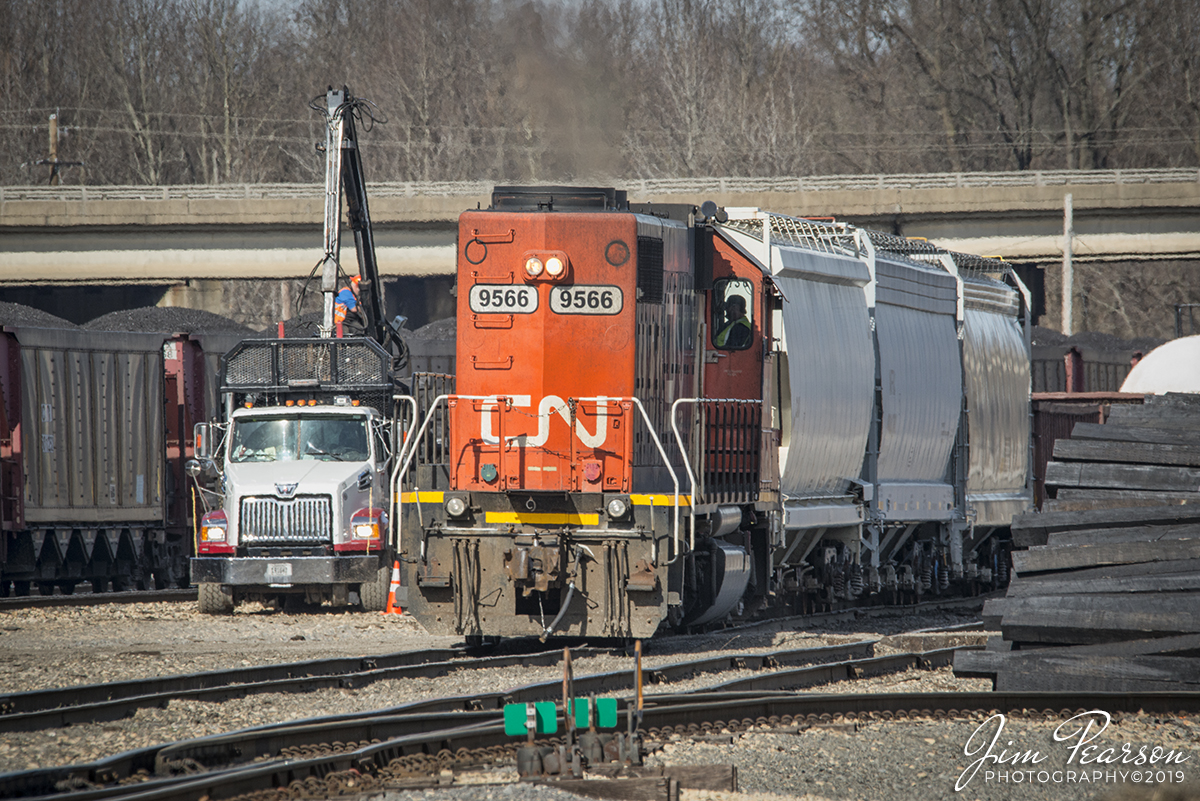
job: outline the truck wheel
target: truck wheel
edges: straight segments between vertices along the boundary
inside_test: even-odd
[[[375,581],[368,583],[364,582],[360,587],[360,597],[363,610],[369,612],[381,612],[386,610],[390,587],[392,567],[389,563],[385,562],[378,569]]]
[[[199,611],[204,614],[231,614],[235,605],[233,601],[231,589],[215,583],[199,583],[198,598]]]

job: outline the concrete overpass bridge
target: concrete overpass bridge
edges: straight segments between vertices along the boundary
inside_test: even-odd
[[[1047,267],[1062,259],[1064,195],[1073,195],[1075,260],[1200,259],[1200,169],[1165,170],[968,173],[770,178],[729,178],[620,181],[632,201],[661,203],[714,201],[721,206],[756,206],[796,216],[831,217],[908,236],[925,237],[951,249]],[[71,288],[143,285],[168,293],[163,303],[221,310],[215,294],[219,282],[250,278],[276,280],[307,276],[320,257],[323,186],[298,184],[143,187],[0,187],[0,297],[22,302],[51,286],[68,296]],[[491,183],[381,183],[368,186],[381,274],[406,286],[449,285],[453,273],[456,217],[462,210],[489,203]]]

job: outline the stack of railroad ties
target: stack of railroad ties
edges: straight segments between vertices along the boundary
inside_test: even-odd
[[[1200,691],[1200,395],[1149,395],[1143,404],[1113,405],[1104,424],[1076,423],[1069,439],[1058,439],[1045,474],[1047,488],[1058,493],[1037,512],[1020,516],[1012,521],[1014,577],[1004,598],[989,601],[984,608],[985,626],[1002,631],[983,651],[955,653],[954,670],[957,675],[992,677],[996,691]]]

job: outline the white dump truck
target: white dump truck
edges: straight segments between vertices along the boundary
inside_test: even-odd
[[[201,444],[200,474],[210,474],[217,504],[201,518],[191,570],[192,582],[198,584],[201,612],[226,613],[242,600],[348,604],[357,599],[369,611],[385,607],[394,555],[387,545],[388,469],[393,451],[393,421],[378,408],[388,409],[392,386],[385,369],[389,358],[373,341],[361,339],[247,340],[228,355],[221,384],[230,412],[224,424],[200,426],[200,443],[215,442],[212,453]],[[379,368],[376,382],[364,382],[361,374],[350,384],[340,386],[328,377],[317,386],[296,389],[271,368],[278,363],[355,362],[359,370],[375,361]],[[256,365],[265,371],[262,381],[247,372]]]
[[[385,608],[396,549],[387,542],[388,472],[397,446],[399,397],[408,391],[407,351],[397,327],[384,320],[365,185],[354,122],[367,106],[344,89],[329,91],[323,108],[327,121],[326,157],[325,250],[320,266],[325,315],[315,336],[245,340],[224,356],[219,379],[224,419],[196,425],[196,458],[187,465],[204,506],[191,563],[191,581],[198,586],[201,612],[228,613],[243,599],[279,603],[359,603],[369,611]],[[343,191],[358,256],[357,292],[345,321],[335,311],[335,295],[352,284],[338,261]]]

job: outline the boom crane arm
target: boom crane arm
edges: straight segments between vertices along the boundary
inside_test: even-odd
[[[324,240],[325,254],[322,272],[322,290],[324,294],[324,311],[322,336],[332,336],[334,297],[337,291],[338,254],[340,250],[341,198],[343,191],[346,198],[349,223],[354,235],[359,267],[359,302],[365,322],[365,334],[393,353],[402,356],[405,350],[399,336],[384,319],[377,262],[361,155],[358,145],[355,114],[366,102],[351,95],[346,87],[336,91],[330,86],[326,96],[326,192],[324,210]]]

